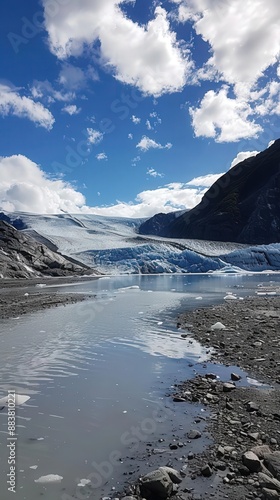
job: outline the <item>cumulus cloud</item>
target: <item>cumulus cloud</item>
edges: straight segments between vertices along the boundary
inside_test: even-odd
[[[232,168],[239,163],[250,157],[252,157],[256,156],[259,152],[260,151],[246,151],[244,152],[239,152],[236,157],[232,160],[230,167],[231,168]]]
[[[212,54],[207,63],[221,74],[224,80],[230,83],[246,82],[253,83],[262,76],[267,68],[276,63],[279,55],[280,47],[279,29],[280,7],[278,0],[236,0],[234,2],[217,0],[172,0],[179,5],[179,18],[181,22],[192,21],[197,34],[210,44]]]
[[[38,165],[23,155],[15,155],[10,157],[0,158],[0,176],[1,180],[0,191],[0,209],[8,211],[23,211],[37,213],[55,214],[64,211],[71,213],[83,213],[130,217],[148,217],[160,212],[166,213],[176,209],[191,208],[201,201],[204,190],[191,188],[187,184],[177,183],[168,184],[155,190],[148,190],[140,192],[134,201],[128,203],[119,201],[115,205],[102,207],[96,206],[91,207],[86,204],[85,197],[71,185],[63,180],[50,178]]]
[[[150,138],[146,136],[143,136],[139,143],[136,146],[136,147],[145,152],[149,150],[150,149],[169,149],[173,146],[172,145],[171,143],[168,143],[165,145],[164,146]]]
[[[48,32],[50,49],[59,59],[65,59],[71,56],[81,56],[85,48],[92,48],[95,42],[99,39],[101,55],[99,59],[107,68],[111,68],[115,78],[124,83],[134,85],[145,93],[157,96],[165,93],[177,91],[183,88],[193,68],[193,64],[186,49],[182,49],[176,38],[176,34],[171,30],[166,10],[159,6],[155,7],[154,16],[146,25],[141,25],[128,18],[123,12],[119,6],[125,0],[83,0],[83,4],[74,0],[68,0],[65,5],[59,5],[55,16],[50,8],[48,0],[43,0],[45,15],[45,24]]]
[[[120,201],[113,205],[104,207],[88,207],[82,210],[84,212],[93,213],[97,215],[123,217],[130,217],[135,218],[140,217],[150,217],[159,212],[168,213],[172,211],[192,208],[200,202],[205,190],[193,189],[182,183],[171,183],[153,190],[146,190],[139,193],[133,202],[127,203]]]
[[[80,113],[81,109],[82,108],[79,108],[75,105],[67,105],[63,107],[62,110],[63,111],[72,116],[72,115],[76,115]]]
[[[187,184],[187,185],[199,187],[210,187],[225,173],[221,173],[217,174],[209,174],[207,175],[194,178],[190,181]]]
[[[256,137],[263,130],[262,126],[256,123],[257,119],[266,119],[273,114],[280,115],[280,85],[276,76],[280,69],[274,66],[279,59],[280,47],[279,29],[280,7],[278,0],[237,0],[233,2],[221,0],[171,0],[178,6],[177,19],[181,22],[191,22],[197,36],[201,37],[208,45],[209,50],[203,65],[197,69],[194,80],[214,81],[219,88],[206,93],[197,109],[190,108],[196,136],[212,137],[216,142],[233,142],[243,138],[249,138]],[[226,96],[222,87],[226,83],[231,93],[231,98]],[[229,117],[232,117],[233,132],[229,130]],[[223,101],[226,106],[219,106],[219,101]],[[227,110],[231,114],[227,118]],[[215,103],[215,110],[211,109]]]
[[[98,161],[106,160],[107,162],[108,158],[107,155],[103,152],[98,154],[97,153],[96,157]]]
[[[132,140],[133,138],[133,134],[131,133],[128,134],[128,139]]]
[[[100,131],[92,129],[93,128],[87,128],[88,138],[88,142],[93,145],[100,143],[103,139],[103,135]]]
[[[4,116],[13,115],[22,118],[26,118],[33,122],[38,126],[51,130],[55,121],[55,120],[51,112],[43,106],[40,102],[36,102],[30,98],[25,96],[21,96],[18,90],[4,84],[0,84],[0,115]]]
[[[249,104],[243,98],[237,99],[228,97],[228,87],[224,86],[220,91],[216,92],[212,90],[207,92],[201,102],[198,108],[190,107],[190,113],[196,137],[203,136],[213,138],[218,142],[234,142],[244,138],[255,138],[262,129],[261,126],[251,119],[253,111]]]
[[[23,155],[15,155],[10,157],[4,157],[0,158],[0,176],[1,180],[0,191],[0,206],[2,210],[13,211],[23,211],[37,213],[58,213],[65,211],[75,213],[80,210],[85,204],[85,197],[72,186],[60,179],[56,180],[51,179],[42,171],[38,165]]]

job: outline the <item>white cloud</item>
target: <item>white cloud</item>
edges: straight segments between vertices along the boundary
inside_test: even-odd
[[[133,134],[131,133],[128,134],[128,139],[132,140],[133,138]]]
[[[259,152],[260,151],[247,151],[243,152],[239,152],[236,157],[232,160],[230,168],[232,168],[239,163],[250,157],[252,157],[256,156]]]
[[[152,126],[149,120],[147,118],[146,122],[146,126],[148,130],[152,130],[153,127]]]
[[[155,169],[151,168],[147,170],[147,174],[152,177],[163,177],[164,175],[164,174],[157,172]]]
[[[92,129],[93,128],[87,128],[88,137],[88,141],[89,143],[94,145],[100,143],[103,139],[103,135],[100,131]]]
[[[72,116],[72,115],[76,115],[80,113],[81,109],[82,108],[79,108],[75,105],[67,105],[63,107],[62,110],[63,111],[67,113]]]
[[[193,189],[185,184],[179,183],[168,184],[155,190],[148,190],[140,192],[134,201],[128,203],[119,201],[115,205],[101,207],[97,206],[91,207],[86,205],[85,197],[71,185],[60,179],[50,178],[41,170],[39,166],[23,155],[15,155],[10,157],[0,158],[0,176],[1,180],[0,191],[0,209],[10,211],[23,211],[35,213],[60,213],[64,211],[71,213],[85,213],[129,217],[148,217],[160,212],[166,213],[177,209],[192,208],[200,201],[205,190]]]
[[[107,160],[108,160],[108,159],[107,155],[103,152],[98,154],[97,153],[96,157],[98,161]]]
[[[141,118],[137,117],[134,115],[132,115],[131,119],[134,124],[137,125],[141,123]]]
[[[74,0],[69,0],[63,5],[58,5],[55,16],[49,6],[49,0],[43,0],[45,11],[45,23],[49,38],[49,42],[52,52],[62,59],[72,56],[81,56],[85,48],[90,49],[95,41],[99,40],[101,53],[100,61],[109,68],[111,68],[115,78],[127,84],[135,85],[145,93],[157,96],[166,93],[177,91],[183,88],[193,67],[187,51],[182,49],[176,39],[176,34],[171,31],[166,11],[160,5],[155,8],[154,17],[145,25],[141,25],[128,18],[122,11],[119,6],[125,0],[83,0],[82,4]]]
[[[99,79],[98,74],[91,65],[85,70],[73,65],[68,63],[64,63],[61,70],[59,74],[59,78],[58,79],[59,83],[69,90],[73,90],[76,91],[85,88],[87,85],[88,80],[95,81]]]
[[[139,156],[134,157],[131,161],[132,161],[131,165],[134,167],[136,167],[137,164],[140,160],[141,162],[141,157]]]
[[[251,138],[256,137],[258,133],[263,129],[251,118],[253,111],[248,103],[241,98],[237,99],[228,97],[228,88],[226,86],[216,93],[212,90],[207,92],[201,102],[199,108],[190,108],[190,112],[195,133],[197,137],[201,136],[213,138],[218,142],[234,142],[244,138]]]
[[[139,143],[135,146],[145,152],[149,150],[150,149],[169,149],[173,146],[172,145],[171,143],[168,143],[164,146],[159,143],[158,143],[152,139],[148,138],[147,136],[143,136]]]
[[[49,103],[54,103],[52,102],[58,101],[67,102],[76,98],[75,93],[67,91],[56,90],[53,86],[48,80],[42,81],[34,80],[33,84],[30,90],[32,95],[34,99],[42,99]]]
[[[182,22],[190,20],[194,22],[195,32],[210,44],[212,54],[208,62],[208,66],[218,70],[225,81],[234,84],[240,82],[246,82],[253,83],[261,77],[267,68],[276,63],[280,49],[279,27],[280,11],[280,4],[278,0],[234,0],[234,2],[227,0],[174,0],[179,6],[179,17]]]
[[[36,213],[60,213],[62,210],[74,213],[80,211],[85,204],[85,200],[84,196],[69,184],[60,179],[56,180],[51,179],[41,170],[39,166],[23,155],[13,155],[15,156],[0,158],[0,176],[1,180],[0,191],[0,208],[9,211],[24,211]]]
[[[46,128],[47,130],[51,130],[55,121],[54,117],[49,110],[44,107],[41,103],[34,101],[30,98],[19,94],[18,90],[3,84],[0,84],[0,115],[4,117],[10,115],[16,116],[22,118],[26,118],[33,122],[37,125]]]
[[[194,178],[186,184],[188,185],[198,187],[210,187],[225,173],[221,173],[217,174],[209,174],[207,175]]]

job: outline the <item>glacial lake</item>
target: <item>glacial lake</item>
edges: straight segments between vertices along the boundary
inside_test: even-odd
[[[147,276],[139,275],[102,278],[78,285],[52,288],[60,293],[74,292],[91,294],[96,297],[85,302],[51,309],[1,322],[0,328],[0,399],[7,396],[8,390],[31,397],[26,403],[16,408],[16,465],[17,479],[16,494],[9,492],[7,483],[8,463],[8,417],[6,407],[0,411],[0,454],[1,500],[13,499],[24,500],[65,500],[73,498],[88,498],[97,499],[105,495],[106,488],[116,487],[131,474],[137,472],[137,465],[126,458],[132,454],[131,447],[138,453],[151,441],[173,432],[174,425],[187,431],[192,419],[180,405],[175,406],[168,394],[172,393],[172,385],[213,367],[204,365],[208,355],[206,349],[190,338],[186,340],[180,339],[181,332],[176,326],[178,314],[186,310],[218,303],[230,292],[242,297],[256,294],[262,285],[280,284],[280,276],[275,274],[259,275],[159,275]],[[40,478],[51,474],[61,476],[61,482],[49,483],[36,482]],[[221,377],[227,378],[231,370],[215,365]],[[41,288],[23,289],[23,293],[40,293]],[[92,488],[83,485],[91,478]]]

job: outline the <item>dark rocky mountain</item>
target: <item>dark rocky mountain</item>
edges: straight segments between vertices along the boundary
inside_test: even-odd
[[[167,237],[210,240],[251,244],[265,244],[280,242],[280,138],[274,144],[264,151],[239,163],[216,181],[204,195],[201,202],[194,208],[172,221],[161,227],[160,235]],[[140,226],[139,233],[144,234],[160,234],[148,232],[153,229],[152,221],[156,216]]]
[[[175,211],[177,212],[163,213],[159,213],[142,223],[139,228],[138,232],[143,235],[147,234],[160,236],[164,236],[164,232],[166,228],[170,224],[174,221],[181,215],[186,211]]]
[[[69,276],[89,274],[93,274],[93,270],[83,264],[72,259],[67,258],[58,253],[51,250],[45,245],[40,243],[33,238],[18,230],[5,221],[0,221],[0,278],[27,278],[45,276]]]

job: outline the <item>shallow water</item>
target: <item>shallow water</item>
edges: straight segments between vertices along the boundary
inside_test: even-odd
[[[48,499],[87,498],[87,488],[77,486],[81,479],[91,478],[95,488],[92,498],[97,498],[107,480],[117,486],[124,471],[128,472],[131,465],[126,458],[131,452],[131,446],[137,447],[153,438],[172,431],[174,424],[174,403],[165,395],[173,382],[191,377],[201,369],[201,363],[207,359],[207,351],[192,339],[182,340],[176,326],[176,318],[179,311],[220,302],[228,292],[236,293],[239,297],[254,293],[259,283],[280,282],[279,276],[236,276],[178,275],[138,276],[105,278],[75,286],[58,288],[60,292],[92,293],[96,298],[87,302],[49,310],[3,322],[0,328],[0,398],[5,397],[8,390],[14,389],[16,393],[30,396],[29,402],[17,408],[17,442],[16,446],[17,492],[13,498],[23,500]],[[7,412],[6,407],[0,413],[1,500],[12,498],[7,489],[8,455]],[[55,473],[63,478],[60,483],[42,484],[35,482],[39,477]],[[176,406],[176,425],[187,427],[192,419]],[[228,370],[216,367],[221,376],[228,377]],[[136,431],[138,427],[141,431],[140,438]]]

